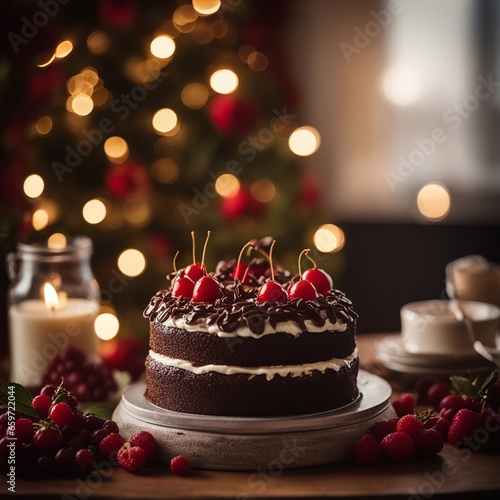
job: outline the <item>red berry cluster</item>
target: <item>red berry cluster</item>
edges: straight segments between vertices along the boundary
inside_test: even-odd
[[[424,420],[418,416],[412,414],[414,407],[413,395],[406,393],[399,400],[395,401],[398,417],[389,420],[376,423],[353,446],[353,456],[358,463],[368,465],[384,459],[391,461],[401,461],[408,460],[414,457],[428,457],[441,452],[447,433],[447,428],[443,424],[443,419],[431,420],[433,419]]]
[[[118,425],[113,420],[105,420],[93,414],[83,414],[78,410],[76,398],[65,390],[63,386],[46,385],[30,404],[39,417],[16,415],[15,424],[16,450],[16,467],[22,476],[31,477],[37,476],[46,477],[73,477],[87,474],[99,468],[99,463],[110,458],[110,454],[120,448],[125,441],[119,433]],[[0,460],[3,467],[6,463],[7,446],[10,442],[6,434],[7,430],[8,414],[4,413],[0,418]]]
[[[75,395],[80,402],[95,401],[102,401],[106,399],[111,392],[116,391],[117,387],[112,375],[107,366],[101,363],[92,362],[88,360],[85,353],[80,349],[71,346],[67,346],[60,351],[50,362],[45,371],[42,377],[42,383],[46,385],[51,384],[58,385],[62,382],[65,389]]]

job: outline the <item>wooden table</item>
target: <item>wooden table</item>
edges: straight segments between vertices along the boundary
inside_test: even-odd
[[[253,472],[193,471],[188,477],[175,477],[163,467],[147,470],[138,475],[129,474],[121,469],[114,469],[106,479],[95,478],[86,480],[52,480],[30,481],[16,480],[16,496],[40,500],[60,498],[67,499],[83,498],[100,499],[178,499],[182,498],[203,499],[236,499],[241,500],[250,498],[273,499],[355,498],[364,499],[382,497],[415,499],[432,498],[500,498],[500,454],[471,453],[466,450],[459,450],[446,443],[444,450],[437,456],[430,460],[362,467],[351,462],[310,468],[282,470],[279,464],[275,463]],[[384,335],[367,335],[358,337],[360,357],[366,364],[374,357],[374,343]],[[5,481],[0,492],[1,497],[9,495]]]

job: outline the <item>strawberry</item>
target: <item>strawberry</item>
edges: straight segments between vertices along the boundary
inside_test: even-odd
[[[423,457],[431,456],[438,453],[442,450],[444,441],[440,433],[436,429],[432,428],[430,429],[424,429],[413,437],[415,444],[415,452],[416,456]]]
[[[353,445],[352,449],[353,455],[357,463],[365,465],[369,465],[377,462],[380,457],[381,453],[381,449],[379,444],[376,438],[372,434],[366,433]]]
[[[370,428],[368,432],[374,436],[379,443],[380,443],[385,436],[391,433],[396,431],[396,427],[399,419],[398,418],[394,418],[386,421],[381,421],[376,423]]]
[[[396,400],[392,404],[399,418],[407,414],[412,414],[414,411],[414,405],[415,401],[413,395],[410,393],[404,393]]]
[[[400,432],[396,431],[387,435],[380,444],[383,453],[390,461],[400,461],[409,459],[414,456],[415,450],[415,444],[412,438],[404,432]]]
[[[423,425],[417,416],[408,414],[400,418],[398,422],[396,427],[396,431],[400,432],[404,432],[413,437],[419,433],[423,430]]]
[[[125,443],[119,450],[117,455],[118,461],[121,467],[128,472],[134,473],[140,470],[144,464],[146,460],[146,452],[141,448],[137,446],[132,446],[131,447],[129,443]]]
[[[455,415],[452,420],[449,432],[449,440],[451,444],[458,447],[463,446],[467,446],[476,449],[473,445],[474,441],[474,435],[476,431],[484,426],[486,418],[486,416],[467,409],[460,409]]]
[[[130,446],[138,446],[141,448],[143,448],[146,454],[146,462],[149,464],[153,463],[156,457],[157,453],[157,444],[152,434],[146,431],[141,431],[133,435],[129,440]]]

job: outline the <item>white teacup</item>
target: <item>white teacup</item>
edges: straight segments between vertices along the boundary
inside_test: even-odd
[[[469,301],[429,300],[427,301],[415,302],[407,304],[401,308],[401,331],[403,344],[408,352],[423,354],[447,354],[473,351],[473,344],[475,340],[479,340],[484,344],[491,347],[496,347],[496,337],[500,320],[500,308],[491,304]],[[458,319],[455,312],[457,305],[467,319]],[[467,321],[468,321],[472,328],[468,328]]]

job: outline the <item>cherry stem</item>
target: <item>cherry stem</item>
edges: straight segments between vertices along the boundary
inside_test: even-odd
[[[207,232],[207,236],[205,241],[202,254],[201,265],[202,271],[204,268],[204,263],[206,251],[211,232],[209,229]]]
[[[304,249],[299,255],[298,260],[298,264],[299,276],[301,280],[302,278],[301,259],[304,254],[306,254],[307,257],[307,253],[311,251],[310,249]]]
[[[250,241],[243,246],[239,254],[235,270],[236,269],[238,269],[239,265],[241,262],[242,257],[245,250],[247,248],[252,246],[252,242]],[[244,282],[245,277],[246,279],[246,274],[248,270],[248,267],[245,271],[244,278],[243,276],[242,282]]]
[[[197,263],[196,262],[195,249],[195,232],[193,231],[191,231],[192,244],[192,248],[193,264]]]
[[[272,254],[274,245],[275,245],[276,241],[277,240],[273,240],[271,246],[270,245],[269,257],[271,273],[271,281],[274,281],[275,279],[274,271]]]
[[[314,269],[318,268],[316,263],[309,255],[310,250],[308,249],[306,253],[305,254],[306,258],[311,262],[312,262],[313,266]]]
[[[173,260],[173,265],[174,271],[176,275],[179,275],[179,273],[176,266],[176,260],[180,252],[179,249],[175,254]]]

